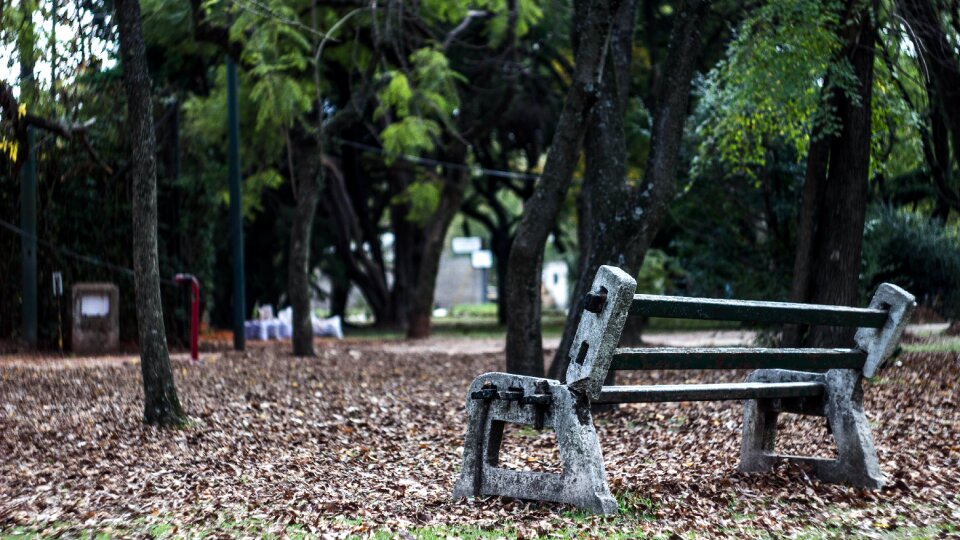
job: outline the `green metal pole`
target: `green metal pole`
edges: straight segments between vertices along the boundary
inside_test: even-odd
[[[244,252],[239,146],[239,120],[237,90],[237,76],[236,65],[229,56],[226,63],[227,76],[228,140],[230,207],[231,248],[233,265],[233,302],[234,346],[235,350],[244,350],[245,346],[244,324],[246,311],[245,301]]]
[[[37,196],[35,136],[33,129],[28,127],[28,148],[26,154],[26,161],[22,169],[21,188],[21,228],[25,233],[21,236],[22,256],[22,323],[24,340],[32,347],[37,346],[37,271],[36,200]]]

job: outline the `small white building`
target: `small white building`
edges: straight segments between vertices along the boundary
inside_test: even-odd
[[[567,310],[569,307],[569,296],[568,267],[565,261],[551,261],[545,262],[542,272],[543,302],[544,307],[562,310]]]

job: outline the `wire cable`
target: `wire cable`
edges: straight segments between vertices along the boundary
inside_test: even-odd
[[[134,270],[129,268],[117,265],[104,261],[92,256],[79,253],[64,247],[58,246],[52,243],[42,239],[33,234],[29,233],[7,221],[0,219],[0,226],[9,230],[25,238],[30,239],[58,253],[87,263],[93,265],[102,267],[132,276],[136,275]],[[160,282],[165,285],[179,287],[179,286],[174,280],[166,279],[161,277]]]
[[[404,154],[396,157],[399,159],[416,164],[428,166],[440,166],[460,170],[465,170],[471,172],[477,172],[488,176],[526,180],[536,180],[541,177],[535,174],[521,173],[471,166],[458,163],[447,162]],[[333,139],[341,144],[366,151],[383,155],[387,155],[389,153],[380,147],[343,139],[334,136]]]

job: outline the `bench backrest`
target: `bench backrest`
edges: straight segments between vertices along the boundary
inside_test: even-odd
[[[872,378],[893,353],[915,305],[914,297],[899,287],[886,283],[879,286],[868,308],[789,303],[696,298],[635,294],[636,284],[632,277],[616,267],[602,266],[598,271],[587,299],[578,329],[570,350],[570,361],[566,376],[567,385],[597,398],[608,370],[688,369],[751,369],[774,368],[801,370],[852,369],[862,370],[864,376]],[[627,316],[637,316],[764,323],[858,327],[855,339],[857,347],[852,349],[692,348],[616,348]]]

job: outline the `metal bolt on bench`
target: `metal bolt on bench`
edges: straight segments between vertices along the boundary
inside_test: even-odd
[[[862,407],[862,377],[872,378],[892,356],[915,305],[913,296],[895,285],[881,284],[867,309],[822,305],[637,295],[635,279],[616,267],[602,265],[584,302],[584,311],[571,350],[565,385],[555,380],[500,373],[485,373],[472,382],[466,403],[468,416],[462,471],[454,490],[454,497],[493,495],[567,503],[602,514],[616,513],[618,506],[607,485],[602,454],[592,421],[591,404],[692,401],[745,400],[740,469],[745,472],[770,471],[779,459],[809,463],[822,481],[876,489],[883,485],[870,428]],[[855,349],[729,348],[616,348],[627,317],[638,315],[693,319],[856,327]],[[556,432],[563,472],[559,474],[508,470],[497,466],[505,423],[553,428]],[[824,416],[839,450],[837,459],[776,455],[774,449],[778,414],[785,413]],[[603,386],[609,370],[654,370],[659,369],[755,369],[744,383],[616,386]]]

